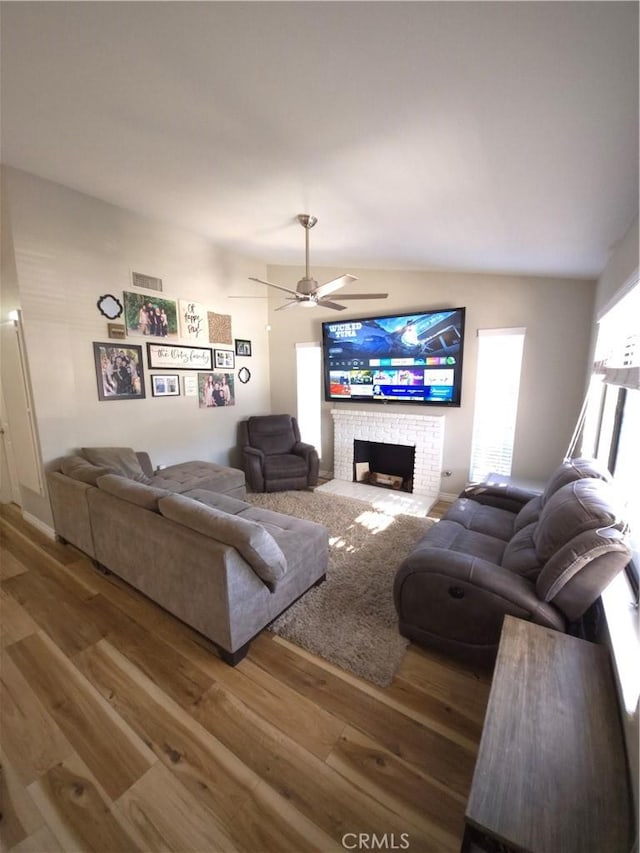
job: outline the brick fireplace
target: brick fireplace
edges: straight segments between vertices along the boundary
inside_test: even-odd
[[[415,455],[413,477],[413,494],[430,496],[435,499],[440,492],[444,430],[444,416],[413,413],[391,413],[382,411],[333,409],[331,413],[334,420],[334,468],[333,475],[335,479],[349,482],[353,481],[354,440],[392,444],[415,447]]]

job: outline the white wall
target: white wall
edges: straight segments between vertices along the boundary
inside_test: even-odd
[[[200,236],[156,222],[18,170],[3,169],[3,193],[14,255],[16,282],[8,281],[2,305],[3,320],[10,309],[21,306],[43,462],[85,445],[124,445],[149,450],[154,464],[170,464],[195,458],[236,465],[236,423],[251,414],[269,412],[270,394],[266,299],[228,299],[229,294],[246,292],[247,276],[267,273],[263,264],[226,253]],[[196,397],[152,398],[146,370],[146,400],[98,401],[92,342],[108,341],[107,322],[95,306],[99,297],[108,292],[122,299],[123,290],[131,290],[131,270],[163,278],[163,297],[193,300],[220,314],[231,314],[233,336],[253,341],[253,357],[236,361],[236,372],[242,364],[250,368],[253,377],[246,386],[236,382],[236,406],[223,409],[199,409]],[[23,495],[24,509],[50,524],[48,501],[26,491]],[[144,338],[128,337],[127,344],[143,344]],[[2,376],[6,386],[13,378]]]
[[[605,268],[598,279],[595,302],[594,325],[604,311],[608,310],[623,294],[624,288],[638,280],[637,276],[640,250],[639,245],[639,223],[637,217],[624,236],[616,244]]]
[[[468,477],[477,355],[477,328],[523,326],[527,328],[513,465],[513,476],[538,480],[545,479],[564,457],[582,402],[591,330],[595,281],[481,274],[367,270],[348,269],[360,279],[347,289],[352,292],[389,292],[388,300],[349,302],[346,310],[339,313],[320,308],[274,311],[285,300],[275,290],[270,293],[271,355],[271,401],[273,411],[295,411],[295,342],[321,339],[321,321],[337,318],[344,319],[418,309],[465,306],[467,310],[463,373],[462,404],[459,409],[435,408],[430,411],[445,414],[445,431],[443,469],[454,472],[451,478],[442,480],[442,493],[458,493]],[[329,403],[323,403],[323,469],[331,470],[333,429]],[[303,272],[300,268],[269,266],[268,280],[294,287]],[[344,269],[313,269],[314,277],[321,283],[344,273]],[[387,405],[387,411],[407,412],[407,405]],[[355,404],[338,404],[358,408]],[[339,302],[339,291],[333,297]]]

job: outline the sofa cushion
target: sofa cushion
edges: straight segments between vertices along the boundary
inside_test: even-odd
[[[222,511],[232,515],[236,515],[243,512],[251,507],[251,504],[228,495],[203,489],[195,489],[182,493],[185,497],[190,498],[211,507]]]
[[[83,457],[73,455],[71,456],[63,457],[60,463],[60,469],[62,473],[71,478],[95,486],[98,478],[111,473],[109,468],[96,465],[93,464]]]
[[[467,529],[479,532],[502,540],[506,542],[510,540],[513,534],[514,514],[506,510],[482,504],[472,499],[458,498],[444,515],[444,520],[456,522]]]
[[[264,464],[264,475],[266,479],[275,479],[291,477],[301,477],[306,480],[308,472],[308,466],[306,461],[303,457],[292,454],[273,454],[265,457]]]
[[[526,527],[530,524],[538,520],[542,507],[542,496],[537,496],[526,503],[518,513],[513,523],[514,531],[516,532]]]
[[[295,433],[291,416],[286,414],[281,415],[251,416],[247,422],[247,428],[250,446],[260,449],[266,455],[291,453],[294,445],[299,438]]]
[[[271,535],[259,524],[225,512],[178,494],[172,494],[159,501],[160,512],[166,517],[211,538],[235,548],[265,583],[273,588],[278,580],[284,576],[287,566],[283,552]]]
[[[177,493],[183,493],[195,489],[202,489],[225,493],[231,491],[244,492],[245,476],[242,470],[203,461],[191,461],[170,466],[154,474],[152,484]]]
[[[536,551],[541,562],[546,562],[556,551],[582,532],[593,529],[608,527],[622,529],[624,525],[622,507],[618,507],[618,498],[612,485],[600,479],[579,479],[562,487],[545,503],[533,535]]]
[[[542,566],[538,558],[533,539],[536,524],[533,522],[515,533],[506,547],[502,561],[502,566],[517,574],[534,580],[540,572]]]
[[[129,479],[120,475],[109,474],[98,478],[97,484],[100,489],[116,497],[151,511],[159,512],[158,500],[172,494],[166,490],[153,487]]]
[[[545,486],[541,499],[542,506],[560,489],[567,484],[580,479],[601,479],[607,482],[612,482],[612,477],[607,468],[597,460],[588,458],[576,458],[564,461],[553,473]]]
[[[131,448],[121,447],[86,447],[81,449],[86,459],[93,464],[109,468],[110,472],[143,483],[150,484],[151,480],[144,472],[135,451]]]
[[[571,619],[576,619],[599,594],[614,574],[625,566],[631,558],[631,551],[625,535],[617,529],[609,527],[582,531],[560,548],[546,564],[536,580],[536,593],[542,600],[554,602]],[[583,600],[585,592],[583,585],[593,589],[586,605]],[[577,574],[581,573],[581,583],[571,585]],[[561,602],[556,601],[559,595],[563,597]],[[582,578],[585,571],[588,577]]]
[[[478,531],[468,530],[457,522],[443,519],[428,530],[426,534],[419,540],[414,550],[418,549],[423,545],[430,547],[440,548],[482,558],[497,565],[501,565],[506,545],[505,541]]]

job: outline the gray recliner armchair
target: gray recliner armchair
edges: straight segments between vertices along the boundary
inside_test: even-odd
[[[239,443],[241,448],[244,468],[248,486],[255,492],[271,492],[287,490],[305,489],[316,485],[318,480],[319,460],[317,452],[312,445],[302,442],[296,418],[286,414],[281,415],[253,416],[239,424]]]
[[[542,494],[535,495],[507,486],[476,485],[469,487],[444,515],[416,544],[399,569],[394,580],[394,596],[401,634],[422,645],[432,646],[474,664],[491,665],[495,660],[504,616],[509,614],[562,632],[582,616],[618,572],[630,562],[631,552],[620,500],[609,473],[591,460],[568,460],[555,471]]]

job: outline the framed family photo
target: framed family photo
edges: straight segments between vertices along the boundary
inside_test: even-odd
[[[198,373],[198,395],[200,408],[215,408],[235,405],[234,375],[229,373]]]
[[[236,356],[249,357],[252,355],[251,341],[243,339],[235,339],[235,352]]]
[[[232,350],[214,349],[214,368],[224,370],[233,369],[235,365],[235,356]]]
[[[134,399],[145,399],[145,394],[142,355],[142,346],[124,345],[118,346],[111,343],[94,342],[93,346],[99,401]]]
[[[178,311],[176,301],[157,296],[153,296],[125,291],[123,294],[125,323],[128,335],[140,336],[174,340],[178,338]]]
[[[156,397],[175,396],[180,396],[180,386],[178,374],[154,374],[151,376],[152,390],[152,396]]]

